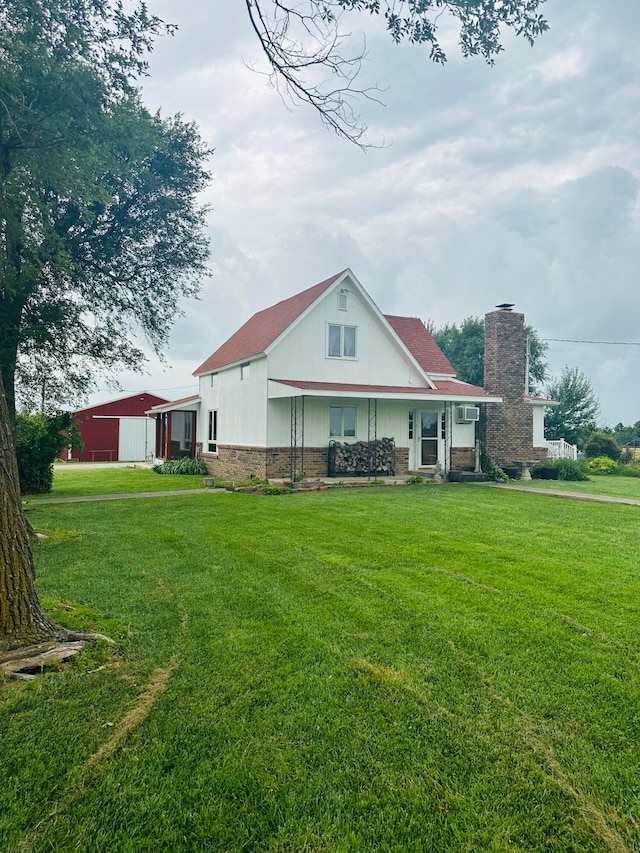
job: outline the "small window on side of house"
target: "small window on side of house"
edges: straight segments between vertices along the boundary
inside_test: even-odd
[[[338,303],[337,308],[341,311],[347,311],[347,290],[343,288],[338,293]]]
[[[414,412],[412,409],[408,414],[408,437],[411,441],[414,437]]]
[[[217,453],[217,410],[209,410],[208,415],[208,442],[207,444],[208,452],[213,453]]]
[[[249,362],[241,364],[240,368],[241,374],[241,381],[248,379],[250,375],[250,364]]]
[[[211,373],[210,376],[210,387],[213,387],[212,388],[217,386],[218,377],[218,373]]]
[[[446,438],[446,415],[444,411],[441,414],[441,439],[445,440]]]

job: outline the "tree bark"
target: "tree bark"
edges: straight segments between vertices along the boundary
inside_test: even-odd
[[[22,507],[15,450],[14,434],[0,373],[0,649],[14,648],[57,638],[56,629],[43,612],[35,588],[35,573],[26,519]]]

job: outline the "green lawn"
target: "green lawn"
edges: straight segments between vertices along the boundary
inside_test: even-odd
[[[79,465],[55,465],[54,471],[53,491],[47,495],[30,496],[30,500],[48,497],[63,497],[93,495],[135,493],[155,491],[168,491],[203,488],[203,476],[177,475],[165,475],[157,474],[148,468],[124,467],[108,467],[90,468]]]
[[[548,489],[628,498],[635,500],[640,500],[640,478],[607,475],[591,476],[589,480],[576,482],[570,481],[550,480],[512,481],[510,485],[535,487],[543,490]]]
[[[103,615],[119,642],[119,655],[108,668],[44,674],[37,682],[0,684],[0,850],[53,851],[445,851],[640,851],[640,638],[638,542],[640,507],[557,501],[538,495],[469,486],[335,490],[278,497],[226,493],[35,507],[30,517],[36,528],[52,535],[36,547],[38,586],[44,596],[89,603]]]

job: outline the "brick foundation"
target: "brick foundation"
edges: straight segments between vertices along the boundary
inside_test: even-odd
[[[475,468],[475,447],[451,447],[451,470],[473,471]]]
[[[248,479],[252,477],[264,479],[289,479],[291,475],[291,452],[289,447],[262,448],[238,446],[227,446],[218,444],[218,454],[203,453],[201,457],[210,474],[224,479]],[[328,477],[328,447],[305,447],[302,468],[306,477],[310,479]],[[408,473],[409,449],[396,447],[395,452],[396,476],[403,476]],[[298,467],[300,467],[300,450],[298,450]]]

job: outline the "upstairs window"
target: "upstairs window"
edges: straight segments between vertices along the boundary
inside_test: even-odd
[[[356,358],[356,327],[351,326],[328,324],[327,356],[335,358]]]
[[[241,377],[241,381],[249,378],[250,372],[250,363],[244,363],[240,365]]]
[[[217,387],[218,377],[218,373],[211,373],[210,376],[210,387]]]

